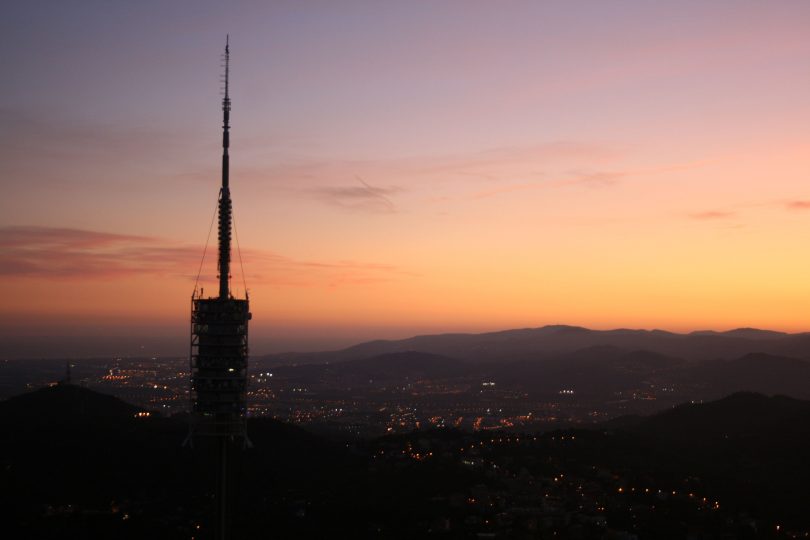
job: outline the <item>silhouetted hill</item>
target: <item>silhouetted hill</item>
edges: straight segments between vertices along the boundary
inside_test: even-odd
[[[407,379],[425,378],[438,379],[461,376],[471,371],[471,366],[467,363],[440,355],[411,351],[388,353],[371,357],[326,364],[310,364],[281,366],[274,369],[276,374],[302,381],[315,381],[327,378],[340,378],[362,382],[371,380],[386,381],[403,381]]]
[[[213,500],[215,449],[204,439],[196,439],[194,448],[182,447],[189,426],[179,418],[135,417],[139,409],[114,398],[76,386],[62,385],[38,390],[0,402],[0,419],[4,428],[3,443],[0,447],[0,517],[5,531],[26,531],[20,538],[110,538],[163,538],[190,537],[196,533],[194,523],[210,528]],[[249,420],[248,431],[255,448],[238,453],[239,503],[246,511],[237,515],[237,529],[250,530],[254,537],[262,526],[286,536],[297,522],[291,504],[302,504],[340,529],[344,526],[333,514],[346,490],[341,488],[355,472],[359,462],[338,445],[324,440],[297,427],[269,419]],[[260,516],[274,524],[256,519],[256,525],[242,521],[244,515]],[[298,520],[302,538],[308,536],[307,524]],[[61,530],[69,525],[69,534]]]
[[[53,423],[94,422],[102,419],[109,420],[130,421],[141,409],[115,397],[95,392],[79,386],[68,384],[59,384],[16,396],[0,402],[0,423],[19,422]]]
[[[593,347],[538,361],[526,360],[504,365],[495,365],[492,370],[497,380],[522,387],[530,391],[542,393],[554,393],[563,388],[575,388],[578,394],[590,396],[605,396],[633,389],[647,389],[652,384],[673,386],[681,393],[685,387],[690,389],[690,398],[712,400],[737,392],[746,391],[767,394],[783,394],[797,398],[810,399],[810,361],[760,353],[754,353],[730,360],[688,361],[649,351],[626,351],[613,347]],[[663,396],[659,390],[659,399]]]
[[[649,351],[627,351],[611,346],[600,346],[585,349],[539,361],[525,360],[510,364],[497,371],[497,380],[510,384],[517,385],[534,392],[549,394],[553,394],[562,389],[575,389],[579,394],[598,395],[608,395],[630,388],[640,388],[644,381],[657,374],[684,368],[688,364],[681,359],[673,358]]]
[[[758,392],[765,394],[784,394],[800,398],[810,398],[810,387],[807,383],[810,379],[810,361],[759,353],[745,355],[739,359],[710,361],[698,364],[685,374],[690,383],[702,385],[708,392],[707,397],[716,398],[735,392],[742,391]]]
[[[695,331],[689,334],[692,335],[702,335],[719,336],[734,337],[754,340],[771,339],[778,339],[790,336],[790,334],[768,330],[764,330],[753,328],[740,328],[722,332],[712,331]]]
[[[739,392],[719,400],[698,404],[685,404],[653,416],[642,422],[635,428],[638,432],[656,436],[662,440],[692,445],[712,444],[731,437],[738,438],[756,437],[773,444],[795,435],[810,436],[810,401],[801,400],[783,396],[775,396],[769,397],[755,392]]]
[[[372,376],[380,377],[391,376],[399,377],[406,376],[425,376],[433,378],[440,378],[460,375],[469,370],[468,365],[455,359],[440,355],[413,351],[382,354],[378,356],[351,361],[341,364],[341,368],[346,368]]]
[[[627,349],[614,345],[595,345],[569,351],[532,355],[503,353],[514,345],[513,338],[523,331],[497,333],[497,339],[486,346],[487,354],[500,360],[470,362],[438,354],[408,350],[355,358],[351,355],[364,348],[393,347],[401,342],[374,342],[341,352],[336,360],[325,353],[308,357],[325,363],[306,363],[274,367],[278,373],[305,383],[341,378],[355,385],[370,381],[403,381],[408,378],[441,378],[480,376],[538,395],[556,394],[563,389],[574,389],[578,395],[592,399],[613,399],[651,390],[668,401],[689,399],[710,400],[741,391],[788,395],[800,398],[810,398],[810,387],[804,382],[810,379],[810,361],[767,353],[746,353],[732,359],[687,359],[647,349]],[[648,342],[660,339],[674,342],[685,339],[694,345],[696,340],[708,340],[718,343],[728,341],[735,344],[726,350],[762,347],[767,348],[792,348],[807,338],[806,334],[780,337],[776,333],[764,332],[761,340],[716,336],[680,336],[666,333],[625,330],[597,332],[575,327],[547,327],[534,333],[539,339],[566,340],[573,336],[585,336],[584,343],[598,336],[635,343],[640,334]],[[661,395],[662,387],[671,387],[675,395]],[[438,341],[449,340],[451,336],[437,336]],[[467,340],[470,336],[456,336],[451,339]]]
[[[337,362],[399,352],[420,351],[478,363],[487,362],[508,362],[522,360],[539,360],[591,347],[602,346],[616,347],[627,351],[644,350],[672,357],[701,360],[723,358],[734,358],[755,352],[804,358],[810,350],[810,334],[788,334],[747,328],[723,332],[694,332],[690,334],[680,334],[657,330],[642,330],[622,329],[599,331],[578,327],[555,325],[550,326],[476,334],[447,334],[418,336],[401,340],[378,340],[359,344],[343,350],[315,353],[288,353],[261,357],[256,361],[270,365]]]
[[[654,493],[663,488],[658,500],[663,500],[669,490],[675,490],[683,496],[689,491],[706,494],[726,505],[731,504],[739,515],[753,514],[796,523],[806,521],[806,487],[810,482],[810,468],[805,457],[810,451],[810,401],[744,392],[712,402],[682,405],[646,418],[623,417],[601,425],[603,432],[576,432],[577,445],[569,444],[564,448],[564,457],[573,463],[593,463],[614,472],[625,487],[650,488]]]
[[[641,424],[647,420],[647,418],[639,415],[622,415],[600,423],[595,425],[594,424],[594,429],[612,430],[627,430],[635,427]]]

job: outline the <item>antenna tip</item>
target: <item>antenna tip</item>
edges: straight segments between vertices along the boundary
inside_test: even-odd
[[[226,34],[226,53],[228,52],[229,46],[229,34]]]

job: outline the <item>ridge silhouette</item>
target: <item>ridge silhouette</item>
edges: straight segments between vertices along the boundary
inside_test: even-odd
[[[138,409],[112,397],[79,387],[55,386],[0,401],[0,415],[7,437],[0,449],[0,479],[5,487],[0,505],[7,531],[24,531],[27,538],[63,536],[91,538],[170,538],[197,534],[204,539],[212,493],[203,480],[190,481],[192,470],[205,464],[204,451],[189,452],[178,446],[186,431],[183,418],[133,417]],[[807,523],[803,494],[810,477],[805,457],[810,450],[810,401],[740,392],[711,403],[681,406],[620,428],[556,431],[538,437],[538,450],[508,458],[524,460],[534,455],[554,457],[573,474],[584,464],[621,472],[623,481],[675,483],[689,477],[702,490],[723,500],[730,512],[750,512],[791,523]],[[474,489],[476,483],[491,481],[447,456],[432,464],[398,460],[378,461],[379,451],[409,441],[415,448],[427,445],[442,453],[487,435],[442,430],[387,437],[349,448],[280,422],[260,418],[249,423],[257,448],[246,452],[238,467],[241,471],[240,511],[235,517],[235,533],[247,537],[262,536],[320,538],[324,530],[357,538],[376,537],[377,527],[389,538],[418,537],[423,517],[409,522],[402,514],[428,516],[438,508],[430,498],[449,489]],[[576,439],[560,447],[559,436],[576,435]],[[494,456],[512,451],[493,447]]]

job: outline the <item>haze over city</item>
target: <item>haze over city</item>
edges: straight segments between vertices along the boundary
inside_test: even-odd
[[[805,1],[656,3],[640,2],[442,2],[433,4],[356,2],[227,6],[220,3],[19,3],[8,6],[2,19],[0,169],[5,195],[0,201],[0,334],[6,355],[45,354],[49,337],[114,337],[158,353],[184,353],[190,297],[213,210],[212,190],[218,185],[218,59],[226,31],[237,54],[232,65],[234,206],[245,276],[235,267],[233,286],[250,290],[253,310],[252,349],[257,353],[335,348],[373,338],[402,338],[419,333],[472,332],[562,323],[597,328],[661,328],[680,332],[748,326],[787,331],[808,330],[810,258],[803,246],[810,232],[810,120],[807,28],[810,8]],[[214,287],[215,261],[209,251],[202,285]]]

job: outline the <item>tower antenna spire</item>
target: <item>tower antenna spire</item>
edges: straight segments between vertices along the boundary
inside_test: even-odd
[[[226,34],[225,59],[225,100],[229,99],[228,89],[229,67],[229,36],[230,35]]]
[[[230,298],[229,282],[230,270],[232,208],[229,186],[229,133],[230,127],[229,120],[231,105],[229,94],[229,38],[227,34],[224,57],[225,82],[224,96],[222,104],[223,118],[223,129],[222,182],[220,193],[219,202],[218,237],[219,245],[218,269],[219,277],[219,299],[226,299]]]

